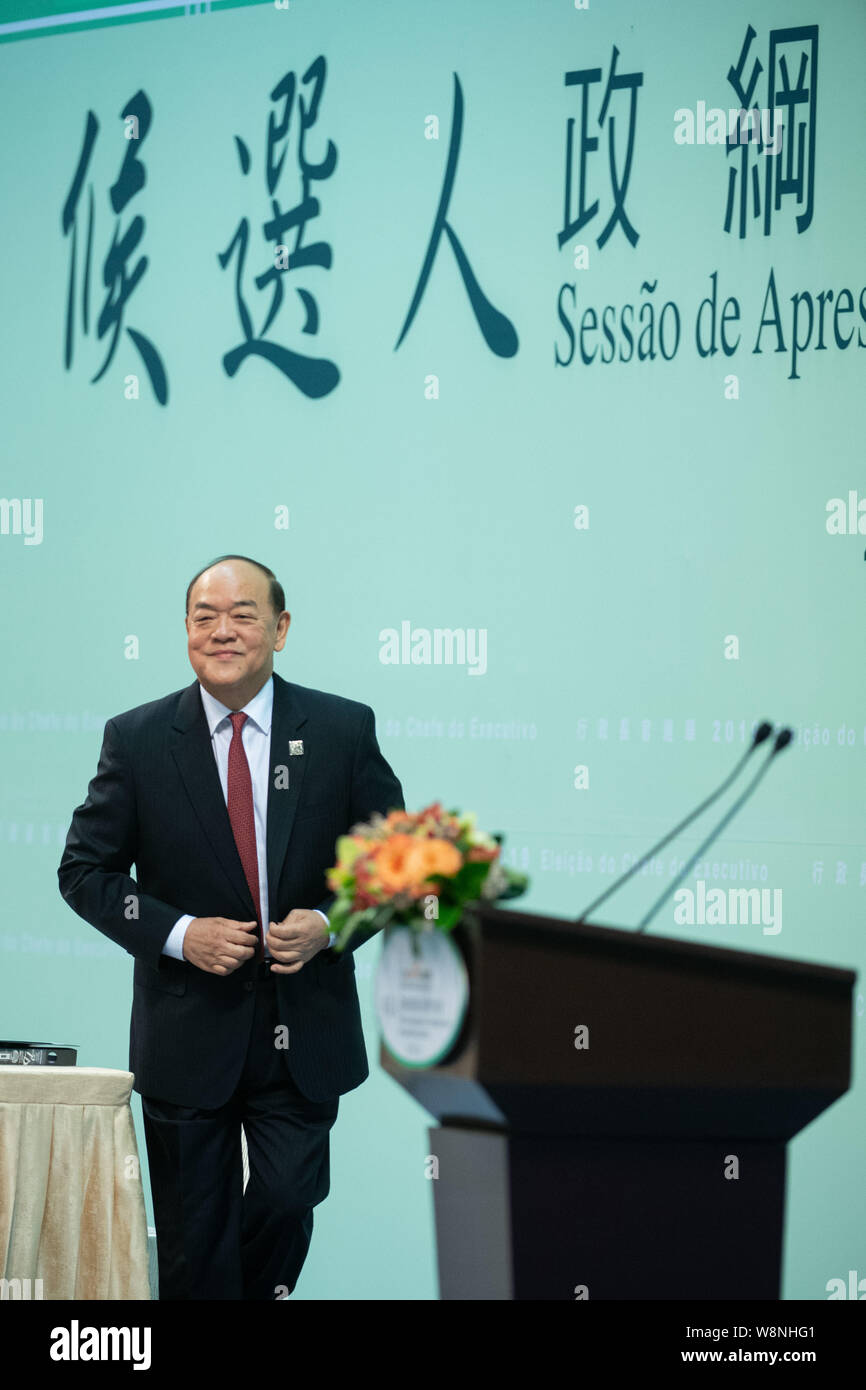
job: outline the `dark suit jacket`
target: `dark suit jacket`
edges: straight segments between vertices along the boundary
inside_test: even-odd
[[[257,915],[234,841],[197,680],[187,688],[108,720],[99,763],[84,803],[75,810],[58,872],[61,895],[79,915],[135,956],[129,1066],[138,1092],[183,1106],[215,1108],[227,1102],[241,1076],[253,1016],[255,993],[252,960],[224,978],[160,953],[173,925],[183,913],[248,921]],[[378,747],[372,709],[358,702],[287,682],[275,673],[267,822],[267,858],[270,917],[280,922],[293,907],[327,909],[332,901],[324,874],[335,861],[335,840],[356,822],[404,804],[400,784]],[[287,1066],[298,1088],[311,1100],[326,1100],[357,1087],[369,1075],[351,952],[369,933],[339,955],[328,947],[291,975],[276,975],[279,1018],[288,1028]],[[303,740],[303,754],[291,755],[289,740]],[[134,861],[137,879],[128,875]]]

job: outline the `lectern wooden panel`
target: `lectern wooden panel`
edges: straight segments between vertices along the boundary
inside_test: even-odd
[[[381,1065],[441,1123],[430,1131],[430,1152],[440,1159],[434,1189],[441,1298],[454,1299],[779,1299],[787,1142],[849,1088],[854,973],[838,968],[481,906],[469,908],[455,936],[470,972],[470,1005],[460,1037],[440,1064],[424,1069],[402,1067],[382,1046]]]

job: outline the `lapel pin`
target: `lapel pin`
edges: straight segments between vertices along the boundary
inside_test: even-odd
[[[289,740],[289,750],[290,756],[297,755],[303,755],[304,749],[303,740]]]

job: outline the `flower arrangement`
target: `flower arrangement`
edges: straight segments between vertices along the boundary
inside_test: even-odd
[[[369,822],[353,826],[351,833],[337,839],[337,864],[327,872],[327,884],[337,897],[329,910],[331,930],[338,934],[333,948],[340,952],[357,929],[375,931],[393,922],[409,926],[415,933],[437,929],[450,932],[460,920],[465,903],[481,899],[492,900],[517,896],[526,890],[528,878],[501,865],[499,838],[477,830],[475,814],[444,811],[438,800],[416,813],[394,809],[386,816],[376,812]]]

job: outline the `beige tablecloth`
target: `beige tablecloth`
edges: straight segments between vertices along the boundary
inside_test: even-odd
[[[45,1300],[149,1300],[146,1214],[136,1139],[130,1105],[133,1076],[128,1072],[101,1068],[0,1066],[0,1264],[4,1280],[31,1280],[30,1297],[38,1297],[34,1280],[42,1280],[41,1295]],[[25,1287],[9,1283],[1,1290],[5,1298],[26,1296]]]

